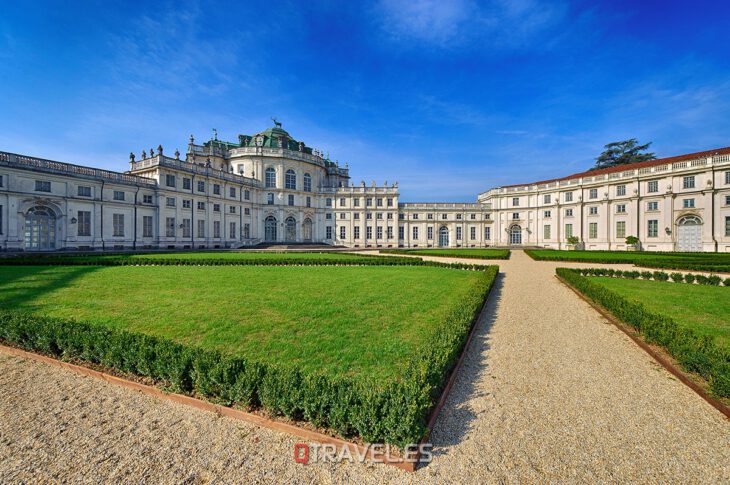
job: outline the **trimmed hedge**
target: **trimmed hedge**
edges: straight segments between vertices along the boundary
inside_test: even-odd
[[[420,255],[442,257],[448,257],[470,259],[485,259],[506,260],[510,258],[511,252],[507,249],[485,249],[496,254],[492,256],[487,256],[476,254],[480,249],[459,248],[447,249],[439,249],[433,248],[431,249],[390,249],[380,250],[380,254],[389,254]],[[468,251],[476,251],[472,255]]]
[[[700,335],[691,329],[680,327],[672,318],[649,311],[644,305],[632,302],[612,291],[582,276],[580,270],[561,268],[557,268],[555,273],[567,283],[609,311],[618,318],[638,330],[648,341],[661,345],[688,371],[697,373],[708,381],[713,392],[722,397],[730,397],[730,350],[718,346],[712,337]]]
[[[306,420],[319,427],[332,429],[344,436],[358,435],[367,442],[384,442],[402,446],[417,442],[425,435],[429,413],[460,353],[498,273],[498,266],[480,267],[482,275],[462,300],[451,311],[445,320],[436,326],[429,342],[421,347],[406,364],[399,379],[383,383],[374,379],[327,375],[320,373],[305,373],[292,366],[260,363],[176,342],[172,340],[87,323],[33,315],[17,311],[0,310],[0,339],[22,348],[65,359],[77,359],[127,373],[150,378],[179,392],[196,395],[224,404],[263,409],[274,415],[283,415],[294,420]]]
[[[690,284],[697,283],[703,285],[708,285],[719,286],[723,284],[730,287],[730,278],[723,280],[720,276],[714,275],[707,276],[699,274],[695,275],[690,273],[685,274],[679,273],[673,273],[669,274],[665,272],[657,271],[652,272],[648,271],[625,271],[603,268],[586,268],[582,269],[574,269],[584,276],[592,276],[636,279],[640,277],[646,280],[667,281],[671,278],[674,283],[686,283]]]

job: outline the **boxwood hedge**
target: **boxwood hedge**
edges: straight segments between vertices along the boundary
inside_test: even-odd
[[[564,281],[609,311],[618,318],[638,330],[648,341],[662,346],[688,371],[697,373],[708,381],[713,392],[722,397],[730,397],[730,350],[717,345],[711,336],[700,335],[691,329],[680,327],[672,318],[649,311],[644,305],[632,302],[605,287],[582,276],[580,270],[563,268],[557,268],[556,273]]]
[[[384,442],[402,446],[417,442],[425,435],[428,415],[460,353],[498,273],[497,266],[481,267],[482,273],[478,281],[435,329],[432,338],[413,355],[399,379],[383,383],[369,378],[306,373],[292,366],[256,362],[176,342],[172,340],[88,323],[34,315],[18,311],[0,310],[0,340],[25,349],[65,359],[79,360],[103,366],[124,373],[151,378],[160,384],[180,392],[195,395],[228,405],[263,409],[274,415],[281,415],[297,420],[306,420],[317,426],[331,429],[346,437],[357,435],[367,442]]]

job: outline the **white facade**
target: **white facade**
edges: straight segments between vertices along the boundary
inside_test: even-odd
[[[550,181],[492,189],[479,195],[477,203],[400,203],[397,184],[351,185],[348,170],[294,139],[278,125],[253,136],[240,135],[237,144],[214,139],[198,146],[191,137],[185,158],[164,156],[161,147],[137,159],[130,155],[130,172],[121,173],[0,152],[0,251],[192,249],[235,248],[261,244],[325,244],[357,248],[531,246],[567,249],[569,235],[577,236],[586,249],[626,249],[626,236],[637,236],[644,250],[730,251],[730,148],[611,169],[594,171]]]

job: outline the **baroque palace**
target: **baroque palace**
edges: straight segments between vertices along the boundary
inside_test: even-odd
[[[191,136],[184,159],[177,152],[169,158],[160,145],[137,159],[130,153],[129,172],[115,172],[14,154],[0,151],[0,251],[192,249],[236,248],[267,244],[312,243],[358,248],[527,246],[566,249],[575,247],[567,241],[576,237],[580,248],[602,250],[626,250],[626,236],[637,236],[644,251],[730,251],[730,148],[726,148],[581,173],[557,179],[491,189],[479,195],[475,203],[400,203],[397,184],[351,184],[348,165],[342,166],[288,134],[279,124],[253,136],[239,135],[237,142],[224,142],[215,137],[199,146]]]

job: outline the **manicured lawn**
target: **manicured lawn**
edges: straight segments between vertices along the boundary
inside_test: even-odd
[[[636,303],[641,303],[651,311],[671,317],[680,325],[692,328],[701,334],[714,337],[719,345],[730,348],[730,288],[722,287],[665,282],[598,277],[591,277],[590,280],[603,286]]]
[[[444,257],[484,259],[509,259],[510,251],[506,249],[468,248],[452,248],[438,249],[434,248],[432,249],[405,249],[383,250],[380,251],[381,254],[405,254]]]
[[[42,258],[47,257],[55,259],[61,258],[69,261],[93,259],[103,260],[118,259],[124,259],[137,260],[141,259],[192,260],[269,260],[273,259],[282,260],[351,260],[368,256],[337,252],[280,252],[228,251],[189,251],[184,252],[143,253],[125,254],[107,254],[71,255],[31,255],[36,258]],[[21,258],[29,255],[20,255]]]
[[[444,319],[458,301],[477,283],[480,272],[431,267],[391,266],[364,267],[276,266],[174,266],[136,267],[36,266],[30,267],[6,266],[0,268],[0,308],[28,310],[35,314],[61,317],[161,336],[262,362],[292,362],[303,369],[354,375],[367,375],[385,379],[397,376],[401,365],[422,345],[427,345],[433,326]],[[256,258],[261,253],[219,253]],[[299,257],[295,252],[286,256]]]
[[[582,251],[540,249],[536,250],[526,250],[526,253],[536,260],[569,261],[603,263],[624,263],[657,268],[701,270],[713,271],[730,271],[730,253],[696,253],[662,252],[599,251]]]

